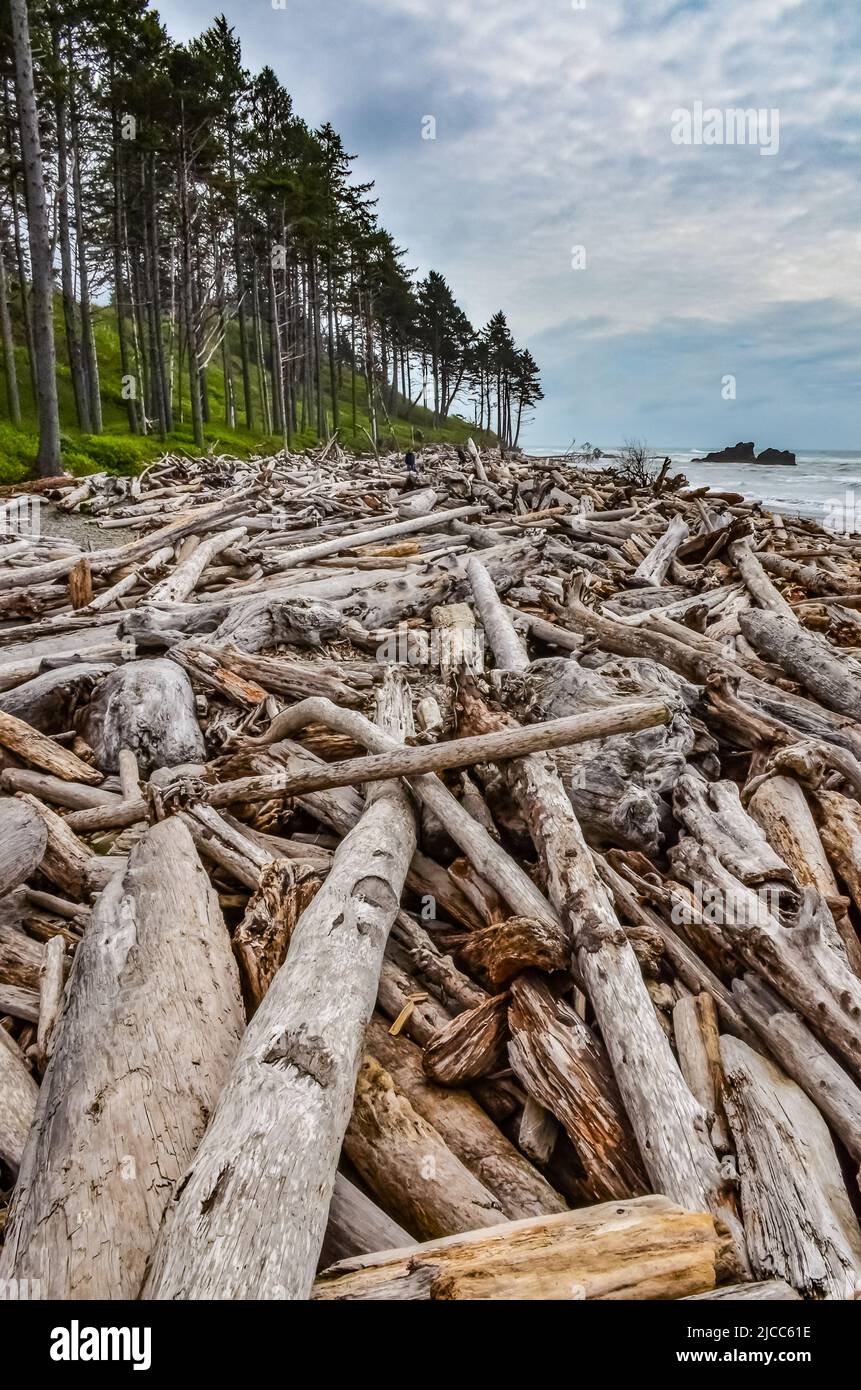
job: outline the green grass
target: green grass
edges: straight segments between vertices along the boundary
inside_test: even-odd
[[[187,372],[184,376],[182,400],[175,403],[176,428],[164,440],[154,433],[145,436],[130,434],[121,388],[122,375],[114,309],[106,307],[96,309],[96,339],[103,413],[103,434],[87,435],[78,430],[71,379],[67,360],[61,304],[58,298],[55,304],[55,330],[63,467],[76,476],[98,471],[122,474],[135,473],[166,452],[201,453],[194,441],[190,418]],[[20,345],[15,352],[23,423],[16,429],[9,420],[4,374],[0,369],[0,484],[9,485],[35,477],[38,432],[26,350]],[[379,450],[436,442],[462,444],[471,434],[477,443],[495,443],[495,437],[454,416],[434,428],[432,413],[416,405],[405,419],[407,403],[399,396],[390,422],[381,406],[378,410]],[[251,432],[243,427],[231,429],[224,422],[224,383],[219,352],[207,372],[210,420],[204,427],[206,450],[240,457],[277,452],[282,446],[281,436]],[[368,453],[370,425],[364,378],[356,378],[357,428],[353,434],[351,413],[352,375],[345,370],[338,395],[340,416],[339,442],[348,449]],[[294,451],[311,448],[319,442],[314,428],[301,426],[290,442]],[[257,421],[262,419],[255,368],[252,364],[252,398]],[[234,388],[241,402],[241,371],[238,357],[232,358]],[[327,428],[332,429],[331,401],[328,394],[329,370],[324,371]]]

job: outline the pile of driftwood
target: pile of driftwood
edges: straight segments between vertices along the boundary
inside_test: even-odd
[[[551,460],[440,450],[413,477],[397,458],[347,459],[334,446],[320,456],[251,462],[166,459],[136,479],[65,480],[0,505],[0,515],[40,523],[7,527],[0,548],[0,1187],[8,1197],[0,1275],[44,1298],[853,1298],[861,1278],[857,1172],[861,1156],[861,754],[861,542],[662,474],[643,485]],[[70,515],[93,534],[92,543],[64,539]]]

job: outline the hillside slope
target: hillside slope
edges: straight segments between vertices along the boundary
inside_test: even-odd
[[[121,387],[122,376],[114,310],[108,307],[97,310],[96,335],[105,428],[100,436],[86,435],[77,430],[71,379],[66,355],[61,303],[58,296],[55,305],[55,334],[64,468],[75,475],[97,471],[134,472],[165,452],[199,453],[194,444],[190,420],[187,376],[182,378],[183,398],[175,397],[176,429],[163,440],[157,433],[143,436],[129,434]],[[0,484],[11,484],[33,477],[37,443],[37,425],[26,351],[21,345],[15,349],[22,417],[20,429],[10,424],[4,373],[0,372]],[[495,443],[495,436],[475,429],[473,425],[455,415],[434,427],[432,412],[397,396],[391,418],[378,402],[378,431],[381,448],[407,448],[411,443],[434,442],[463,443],[470,435],[479,443]],[[210,362],[207,372],[210,417],[205,429],[207,449],[240,457],[277,452],[282,446],[281,435],[267,435],[242,428],[232,429],[225,424],[224,381],[219,358]],[[370,452],[370,423],[364,377],[355,377],[356,431],[352,430],[353,374],[345,368],[338,396],[340,412],[339,441],[355,452]],[[320,441],[310,424],[300,429],[290,444],[296,452],[312,447]],[[241,373],[238,358],[233,359],[234,384],[241,398]],[[323,386],[328,406],[329,372],[324,373]],[[261,417],[259,398],[254,389],[256,416]],[[331,429],[331,408],[327,409],[327,421]]]

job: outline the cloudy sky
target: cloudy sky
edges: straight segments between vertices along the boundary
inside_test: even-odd
[[[861,448],[861,6],[854,0],[349,0],[238,0],[164,0],[157,6],[172,36],[187,39],[222,8],[240,36],[247,66],[273,65],[309,124],[332,121],[357,159],[357,174],[376,180],[381,220],[410,254],[407,264],[443,272],[475,325],[503,307],[519,343],[529,346],[540,365],[546,397],[526,436],[530,447],[565,447],[572,438],[608,446],[634,435],[665,447],[714,447],[742,439],[800,450]],[[752,132],[761,143],[684,144],[673,141],[674,113],[696,109],[753,108],[779,112],[776,151],[772,120]],[[426,116],[436,120],[436,140],[421,138]]]

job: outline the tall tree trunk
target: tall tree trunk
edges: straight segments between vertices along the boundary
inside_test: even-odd
[[[258,265],[255,257],[253,269],[253,321],[260,394],[264,426],[264,432],[269,436],[272,432],[272,421],[270,412],[268,391],[267,387],[260,307],[259,278]]]
[[[144,296],[141,278],[140,257],[136,254],[132,259],[132,249],[129,245],[128,250],[130,263],[129,282],[131,289],[131,302],[134,330],[134,341],[141,387],[142,410],[144,423],[144,433],[148,433],[150,420],[155,413],[155,409],[148,355],[148,337],[143,309]]]
[[[32,280],[33,331],[36,354],[37,401],[39,425],[39,448],[36,462],[42,476],[53,476],[61,470],[60,436],[53,323],[53,285],[50,232],[45,190],[26,0],[10,0],[10,6],[27,207]]]
[[[190,211],[187,172],[187,144],[183,118],[179,165],[179,182],[182,237],[182,288],[185,317],[192,420],[194,439],[198,448],[203,449],[204,445],[203,419],[200,384],[200,373],[193,300],[193,268],[191,238]]]
[[[130,431],[135,434],[141,433],[141,429],[137,393],[137,383],[134,383],[127,335],[125,281],[123,262],[123,231],[124,221],[122,207],[122,173],[120,155],[118,114],[112,106],[111,115],[113,158],[112,180],[113,184],[112,213],[113,231],[113,266],[115,306],[117,319],[117,331],[127,417]],[[133,385],[135,390],[134,396],[130,392]]]
[[[327,281],[328,346],[328,360],[330,376],[330,389],[332,408],[332,422],[333,432],[339,429],[339,416],[338,383],[336,365],[336,326],[333,299],[334,291],[330,255],[327,259],[326,273]]]
[[[316,402],[316,427],[318,438],[324,439],[328,433],[322,379],[322,355],[321,310],[319,295],[319,282],[316,258],[312,250],[310,258],[310,282],[312,294],[313,354],[314,359]]]
[[[7,400],[7,406],[10,419],[15,426],[20,424],[21,416],[14,343],[9,309],[5,257],[5,243],[0,241],[0,333],[2,337]]]
[[[66,343],[78,424],[85,433],[91,433],[89,400],[76,313],[75,282],[70,235],[69,174],[67,121],[68,107],[66,90],[61,72],[61,44],[59,28],[52,24],[52,46],[55,69],[56,92],[54,105],[58,187],[57,192],[59,242],[60,250],[62,294]]]
[[[148,201],[149,196],[144,159],[141,163],[141,219],[143,270],[143,283],[145,287],[147,335],[148,340],[149,374],[151,390],[150,413],[158,422],[158,430],[161,438],[166,439],[166,404],[158,354],[159,324],[156,312],[154,282],[158,275],[155,267],[150,233],[151,223]]]
[[[356,316],[354,264],[352,254],[351,255],[350,292],[351,339],[351,423],[352,431],[354,438],[357,430],[357,371],[356,348]]]
[[[371,426],[371,435],[375,448],[378,440],[378,432],[376,411],[373,348],[373,339],[372,320],[369,299],[369,294],[365,299],[365,364],[369,414]]]
[[[267,285],[270,359],[270,368],[272,384],[272,424],[274,433],[283,433],[284,425],[284,403],[283,380],[280,345],[278,329],[277,300],[273,259],[274,242],[270,233],[269,242],[268,269]]]
[[[223,265],[219,248],[217,234],[213,232],[213,251],[219,324],[221,343],[222,370],[224,389],[224,417],[226,426],[232,429],[236,427],[235,399],[228,334],[229,320],[227,309]]]
[[[162,324],[161,275],[158,208],[158,190],[156,177],[155,154],[150,154],[150,186],[149,190],[150,238],[152,277],[153,329],[155,352],[155,369],[158,375],[161,399],[164,413],[163,418],[164,434],[170,433],[173,427],[170,382],[165,356]]]
[[[81,173],[81,149],[79,112],[75,92],[75,57],[69,41],[68,55],[69,108],[75,219],[75,237],[78,267],[83,359],[89,395],[89,412],[92,432],[99,435],[103,428],[99,371],[90,296],[83,211],[84,206]]]
[[[199,382],[202,420],[205,425],[210,422],[210,411],[207,366],[201,355],[201,344],[205,343],[204,322],[204,306],[206,299],[201,278],[200,250],[195,242],[195,254],[193,255],[192,288],[192,301],[195,342],[198,361]]]
[[[10,172],[9,188],[13,222],[13,235],[20,297],[31,390],[34,407],[37,399],[37,389],[31,307],[28,289],[28,279],[20,221],[17,169],[18,162],[13,140],[13,122],[8,84],[4,79],[4,111],[6,134],[6,151]]]
[[[252,397],[250,356],[246,301],[246,288],[240,234],[240,222],[236,176],[234,131],[231,123],[228,128],[228,171],[232,192],[232,239],[237,301],[237,312],[246,427],[250,431],[254,429],[254,414]]]

